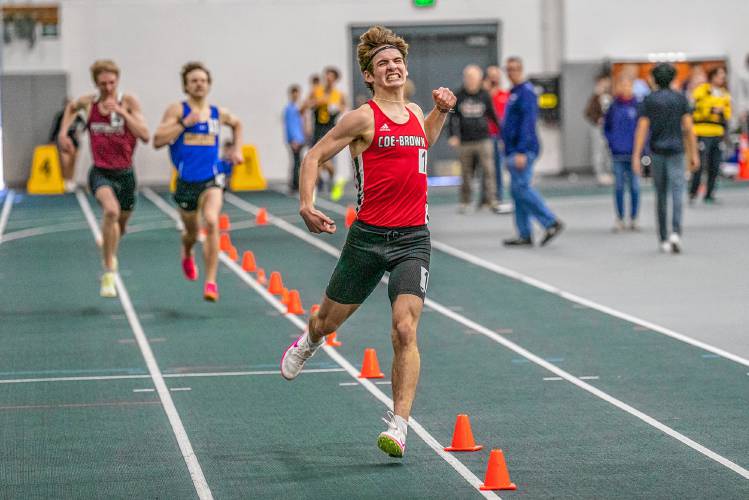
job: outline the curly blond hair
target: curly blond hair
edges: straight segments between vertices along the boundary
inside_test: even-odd
[[[398,36],[391,30],[380,25],[372,27],[366,32],[360,36],[360,41],[357,47],[357,54],[360,67],[362,74],[366,71],[371,73],[372,69],[372,60],[379,47],[391,45],[401,52],[402,56],[406,61],[408,53],[408,45],[403,38]],[[369,83],[365,83],[368,88],[373,92],[373,86]]]

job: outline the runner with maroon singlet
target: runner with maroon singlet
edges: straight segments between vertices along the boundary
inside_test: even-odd
[[[313,206],[313,193],[319,165],[348,146],[354,161],[358,208],[357,220],[352,226],[318,312],[310,318],[308,330],[286,349],[281,362],[281,375],[290,381],[300,373],[306,360],[310,358],[324,341],[324,336],[337,330],[375,288],[387,270],[390,274],[388,288],[392,309],[391,335],[394,352],[392,383],[394,407],[385,420],[389,428],[378,436],[378,447],[392,457],[404,456],[407,425],[419,377],[420,361],[417,343],[417,329],[428,285],[431,246],[427,220],[427,148],[437,140],[446,118],[457,99],[448,88],[433,90],[434,109],[425,117],[418,105],[404,102],[404,88],[408,74],[406,63],[408,44],[390,30],[376,25],[362,35],[357,49],[360,67],[366,84],[373,92],[373,98],[366,104],[343,116],[329,133],[308,152],[301,166],[300,213],[312,233],[334,233],[335,222]]]
[[[87,127],[89,132],[93,164],[89,173],[89,186],[103,212],[101,229],[102,235],[102,251],[104,271],[101,282],[100,295],[104,297],[116,297],[115,276],[117,269],[117,251],[120,238],[125,232],[125,227],[135,205],[136,181],[132,164],[132,158],[137,140],[147,143],[149,139],[149,132],[138,101],[135,97],[118,91],[119,76],[120,70],[112,60],[98,60],[91,67],[92,78],[98,90],[96,94],[86,95],[72,102],[66,107],[58,137],[59,144],[63,150],[70,153],[74,152],[74,146],[67,132],[77,112],[83,108],[88,116]]]

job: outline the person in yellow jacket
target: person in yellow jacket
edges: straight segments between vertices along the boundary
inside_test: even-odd
[[[726,131],[727,124],[731,117],[731,97],[726,87],[726,70],[722,67],[715,67],[708,72],[708,82],[697,87],[693,92],[694,104],[693,120],[701,157],[700,168],[693,173],[690,181],[689,198],[691,203],[695,200],[699,189],[703,170],[707,170],[707,187],[704,199],[705,203],[713,203],[716,183],[719,174],[722,157],[721,145]]]

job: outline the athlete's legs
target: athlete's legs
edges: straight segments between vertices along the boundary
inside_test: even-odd
[[[325,295],[322,303],[318,312],[310,317],[309,322],[309,335],[312,342],[317,343],[325,336],[336,331],[358,308],[361,304],[342,304],[332,300]]]
[[[132,214],[132,210],[121,210],[120,215],[118,221],[119,222],[120,236],[124,235],[126,232],[126,227],[130,217]]]
[[[392,368],[392,387],[394,406],[394,413],[408,421],[419,378],[420,368],[420,357],[417,344],[417,329],[424,302],[419,296],[408,294],[400,294],[392,305],[392,328],[391,335],[394,352],[394,358]]]
[[[202,214],[206,232],[206,238],[203,244],[203,251],[206,270],[205,281],[209,283],[215,283],[216,279],[218,264],[219,238],[219,232],[218,221],[223,202],[223,194],[221,188],[216,187],[212,187],[207,189],[201,194],[199,202],[199,209]]]
[[[120,221],[122,214],[119,203],[113,189],[109,186],[100,186],[95,193],[95,198],[102,208],[103,212],[102,225],[102,252],[104,268],[108,271],[115,271],[115,266],[114,261],[116,256],[121,232],[120,225]]]
[[[181,237],[182,247],[182,258],[189,257],[192,253],[192,249],[197,240],[199,225],[199,212],[196,210],[190,211],[180,210],[180,214],[184,229]]]

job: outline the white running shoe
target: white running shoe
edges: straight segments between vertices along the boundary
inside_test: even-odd
[[[117,293],[115,283],[115,272],[104,272],[101,279],[100,296],[110,298],[117,297]]]
[[[662,243],[661,241],[659,248],[662,254],[663,253],[671,253],[672,249],[671,243],[668,241],[663,241]]]
[[[280,367],[282,376],[288,380],[292,380],[296,378],[302,370],[305,362],[314,355],[317,350],[324,342],[324,338],[319,341],[316,345],[311,343],[307,332],[305,332],[293,343],[287,348],[281,360]]]
[[[386,418],[381,419],[388,425],[388,429],[379,434],[378,439],[378,447],[385,453],[392,457],[401,458],[404,456],[406,448],[406,441],[407,425],[402,418],[398,418],[390,411],[386,411]],[[399,425],[398,420],[403,422]]]
[[[672,233],[669,238],[669,242],[671,246],[672,251],[675,255],[681,253],[681,243],[680,236],[676,233]]]

